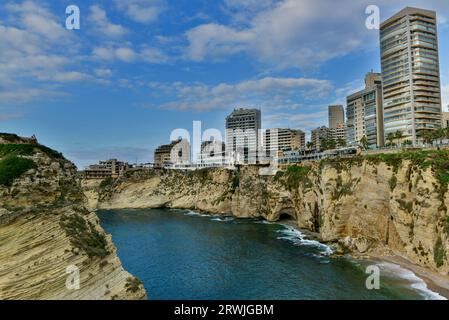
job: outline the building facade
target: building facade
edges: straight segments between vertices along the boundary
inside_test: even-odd
[[[230,162],[226,154],[225,149],[225,143],[220,141],[203,141],[201,145],[200,164],[199,162],[200,166],[205,167],[213,167],[228,166]]]
[[[365,89],[355,93],[347,97],[347,140],[349,145],[354,145],[359,144],[363,137],[367,138],[369,148],[384,147],[384,127],[383,108],[382,89],[381,74],[370,72],[365,76]]]
[[[237,164],[248,163],[257,163],[259,151],[261,145],[260,141],[261,119],[261,111],[257,109],[235,109],[226,119],[226,151],[230,156],[234,158]]]
[[[325,126],[323,126],[312,130],[311,135],[311,141],[313,145],[313,149],[316,151],[320,151],[321,149],[321,141],[331,139],[331,133],[330,129]]]
[[[179,139],[166,145],[162,145],[157,148],[154,153],[154,157],[155,167],[161,168],[175,164],[186,164],[190,163],[190,143],[186,140]]]
[[[443,112],[442,115],[442,127],[445,128],[449,128],[449,112]]]
[[[275,128],[273,129],[267,129],[264,133],[264,148],[267,157],[274,154],[278,151],[295,150],[305,150],[305,134],[303,131],[284,128]]]
[[[117,178],[121,176],[126,172],[129,167],[128,163],[123,162],[116,159],[111,159],[104,161],[100,161],[99,164],[91,165],[84,171],[85,177],[87,179],[94,179]]]
[[[339,123],[335,128],[331,128],[329,129],[330,139],[337,140],[344,140],[346,143],[347,139],[347,125],[344,123]]]
[[[380,32],[381,57],[384,109],[385,135],[399,131],[404,135],[403,141],[410,140],[415,145],[420,142],[420,133],[424,130],[435,130],[441,127],[441,93],[438,48],[437,20],[435,11],[431,11],[407,7],[381,24]]]
[[[345,118],[344,109],[343,105],[332,105],[328,107],[329,127],[329,129],[338,129],[336,128],[343,126],[341,125],[345,123]]]

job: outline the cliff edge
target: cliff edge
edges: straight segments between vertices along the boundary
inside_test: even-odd
[[[76,168],[59,153],[28,139],[11,134],[0,134],[0,299],[79,299],[86,300],[109,299],[146,299],[146,292],[140,281],[124,270],[122,266],[110,237],[103,231],[94,212],[87,209],[79,181],[76,176]]]
[[[326,160],[302,166],[293,166],[278,172],[274,177],[259,174],[260,167],[246,165],[235,170],[217,169],[206,169],[195,171],[153,170],[131,171],[118,180],[105,180],[100,184],[85,180],[84,189],[91,208],[106,209],[137,208],[184,208],[218,214],[231,214],[240,218],[261,218],[271,221],[277,221],[286,217],[295,220],[299,228],[309,230],[318,234],[322,241],[339,243],[340,252],[383,255],[393,253],[406,257],[409,261],[447,276],[449,271],[448,251],[449,247],[449,195],[448,191],[449,175],[449,150],[413,151],[357,157],[349,159]]]

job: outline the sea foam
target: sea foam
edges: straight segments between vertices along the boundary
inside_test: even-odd
[[[381,274],[385,274],[389,276],[394,277],[405,280],[410,283],[411,287],[414,289],[427,300],[447,300],[446,298],[428,288],[426,283],[414,273],[411,271],[402,267],[399,265],[387,262],[383,262],[375,264],[381,269]]]
[[[288,225],[280,224],[285,228],[278,231],[282,236],[278,237],[278,239],[291,241],[294,245],[301,246],[311,246],[317,248],[320,252],[320,254],[326,256],[330,256],[333,252],[332,248],[315,240],[306,239],[305,234],[298,230]]]

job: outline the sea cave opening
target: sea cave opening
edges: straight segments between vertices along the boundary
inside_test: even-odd
[[[290,213],[284,212],[280,214],[279,219],[280,223],[282,221],[291,221],[295,220],[295,217]]]

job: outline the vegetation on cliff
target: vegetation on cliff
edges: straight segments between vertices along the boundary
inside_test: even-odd
[[[279,181],[285,186],[287,190],[291,191],[297,189],[301,186],[306,190],[312,187],[312,182],[308,174],[311,173],[312,167],[308,166],[292,166],[288,167],[286,171],[280,171],[275,175],[274,180]]]
[[[68,216],[64,216],[61,221],[61,225],[68,235],[73,246],[82,250],[91,258],[103,258],[110,254],[109,249],[108,251],[106,238],[103,233],[98,232],[94,225],[90,222],[88,222],[82,217],[76,214]]]
[[[143,284],[140,279],[139,279],[136,277],[128,277],[125,285],[126,291],[131,293],[135,293],[139,291],[143,285]]]
[[[38,152],[42,152],[48,156],[52,159],[64,159],[62,154],[52,149],[42,145],[28,144],[19,144],[15,143],[13,144],[0,144],[0,157],[4,157],[8,155],[25,156],[32,156]]]
[[[37,168],[34,160],[18,157],[14,155],[9,155],[0,160],[0,184],[7,187],[11,186],[15,179],[19,178],[22,174],[31,169]]]

